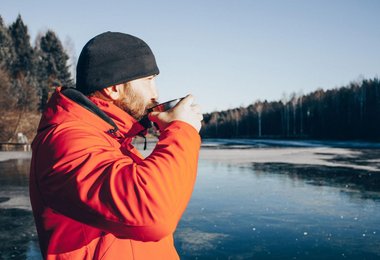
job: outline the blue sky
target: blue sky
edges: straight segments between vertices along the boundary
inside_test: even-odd
[[[374,0],[318,0],[270,0],[266,1],[244,0],[227,1],[223,0],[161,1],[123,1],[119,0],[97,1],[72,0],[60,1],[0,0],[0,13],[5,23],[10,25],[20,13],[28,28],[32,41],[39,32],[50,29],[56,32],[64,44],[71,47],[71,53],[78,57],[81,49],[90,38],[105,31],[118,31],[132,34],[141,38],[149,44],[155,54],[161,73],[156,80],[162,101],[193,93],[204,112],[208,112],[243,106],[247,106],[257,100],[278,100],[294,92],[306,94],[318,88],[328,89],[342,86],[362,78],[378,77],[380,69],[380,24],[379,19],[380,1]]]

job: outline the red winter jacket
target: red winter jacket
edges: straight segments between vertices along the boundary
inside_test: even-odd
[[[152,153],[145,160],[131,143],[132,138],[143,129],[132,117],[111,103],[92,97],[91,101],[114,121],[119,129],[116,133],[110,133],[111,125],[95,114],[67,97],[58,89],[49,102],[43,115],[35,138],[32,145],[33,150],[30,177],[30,196],[42,253],[45,259],[179,259],[173,243],[173,234],[178,222],[188,203],[195,182],[200,141],[199,135],[193,127],[181,121],[173,121],[161,134],[158,142]]]

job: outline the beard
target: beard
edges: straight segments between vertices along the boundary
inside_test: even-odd
[[[144,98],[138,95],[132,91],[127,88],[121,98],[115,101],[114,100],[114,104],[126,112],[138,121],[142,119],[147,113],[149,108],[154,106],[158,104],[159,103],[155,100],[149,100],[149,102],[146,102]]]

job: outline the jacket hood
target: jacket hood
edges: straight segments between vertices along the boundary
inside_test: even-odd
[[[81,121],[94,126],[106,132],[115,129],[112,125],[104,120],[94,112],[66,96],[62,92],[63,88],[59,87],[51,97],[42,115],[38,130],[40,132],[49,127],[54,125],[61,124],[65,122],[76,121]],[[116,125],[120,133],[126,137],[133,137],[143,132],[146,129],[141,125],[130,115],[112,103],[95,97],[83,97],[89,100],[109,117]]]

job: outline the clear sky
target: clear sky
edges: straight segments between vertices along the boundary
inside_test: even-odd
[[[306,94],[318,88],[328,89],[346,85],[363,77],[370,78],[379,77],[380,67],[380,0],[260,0],[229,0],[154,1],[142,0],[131,1],[125,0],[90,1],[78,0],[53,1],[49,0],[0,0],[0,14],[7,25],[11,24],[20,13],[34,42],[37,33],[50,29],[56,32],[64,44],[71,47],[73,54],[78,57],[83,46],[92,37],[105,31],[119,31],[135,35],[146,41],[154,52],[161,71],[157,81],[161,102],[191,93],[195,95],[204,112],[208,112],[243,106],[247,106],[257,100],[277,100],[293,92]]]

